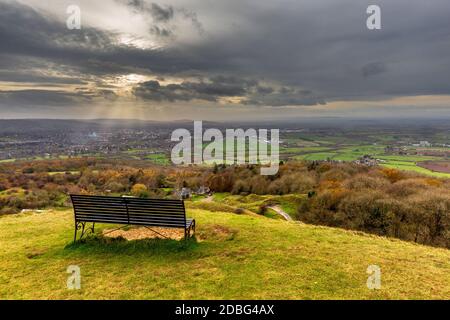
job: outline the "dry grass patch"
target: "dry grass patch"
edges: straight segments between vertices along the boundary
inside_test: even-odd
[[[234,229],[227,227],[223,225],[213,224],[215,225],[206,225],[201,228],[197,233],[197,237],[200,242],[203,241],[209,240],[218,241],[225,241],[234,239],[234,238],[238,232],[236,229]]]
[[[149,239],[165,239],[180,240],[184,239],[184,231],[181,229],[166,228],[154,227],[150,228],[140,227],[132,228],[127,230],[123,229],[118,230],[114,230],[106,229],[102,233],[105,238],[124,239],[128,241],[140,240]]]

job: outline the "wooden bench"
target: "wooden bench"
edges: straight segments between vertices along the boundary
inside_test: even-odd
[[[77,232],[81,231],[80,240],[85,235],[87,230],[91,230],[94,234],[96,223],[114,224],[125,225],[115,230],[123,228],[125,226],[143,226],[164,237],[164,236],[149,227],[179,228],[184,230],[184,236],[185,240],[191,237],[191,229],[194,234],[196,225],[194,219],[187,219],[185,210],[184,201],[178,200],[154,199],[145,199],[125,197],[112,197],[100,196],[78,195],[70,195],[74,210],[75,222],[75,230],[74,243],[77,239]],[[92,227],[86,228],[86,223],[92,223]]]

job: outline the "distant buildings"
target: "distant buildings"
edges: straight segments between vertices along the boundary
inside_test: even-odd
[[[180,189],[175,191],[174,194],[177,198],[179,198],[183,200],[191,198],[194,194],[197,195],[211,195],[211,191],[209,187],[203,186],[201,186],[197,191],[193,191],[192,189],[184,187],[180,190]]]
[[[408,153],[408,149],[406,147],[402,146],[387,146],[385,149],[385,153],[388,154],[405,155],[409,154]]]
[[[364,155],[364,156],[354,161],[355,164],[367,166],[371,167],[379,164],[380,160],[376,159],[369,155]]]
[[[192,190],[189,188],[185,188],[185,187],[180,190],[179,190],[174,191],[175,198],[176,197],[183,200],[188,199],[192,197]]]
[[[430,142],[426,141],[421,141],[417,144],[413,144],[413,146],[418,147],[430,147],[433,145]]]

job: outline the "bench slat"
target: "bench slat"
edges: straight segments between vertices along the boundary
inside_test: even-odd
[[[80,217],[81,221],[85,221],[89,219],[93,219],[106,221],[110,222],[113,221],[117,221],[128,222],[128,220],[126,219],[120,219],[113,217],[105,216],[91,215],[87,215],[89,216],[84,216]],[[172,220],[156,219],[152,219],[151,222],[163,223],[180,225],[184,225],[185,223],[189,224],[189,221],[191,221],[194,219],[180,220]],[[144,222],[147,220],[143,219],[130,219],[131,222],[135,221]]]
[[[130,210],[128,212],[126,209],[122,210],[114,210],[107,208],[108,207],[97,209],[99,208],[82,208],[76,207],[78,208],[75,208],[76,213],[81,213],[86,212],[84,213],[95,212],[103,213],[107,212],[113,214],[122,215],[127,215],[127,211],[129,214],[143,215],[150,216],[156,215],[175,216],[179,216],[184,217],[184,213],[183,212],[173,211],[169,211],[155,210],[151,211],[145,210],[144,211]]]
[[[125,201],[129,202],[142,203],[146,204],[149,203],[157,204],[158,203],[168,205],[181,205],[184,203],[180,200],[162,199],[142,199],[138,198],[118,197],[110,197],[90,196],[72,196],[72,199],[81,201],[94,202],[100,202],[104,203],[109,201],[110,202],[117,202],[122,203]]]
[[[129,218],[130,221],[136,220],[145,221],[158,221],[179,222],[185,222],[185,219],[180,217],[168,217],[164,216],[150,217],[143,215],[130,215]],[[124,215],[121,216],[104,214],[96,213],[91,213],[87,214],[77,214],[77,219],[82,219],[90,217],[93,217],[109,219],[124,220],[128,220],[128,216]]]
[[[98,208],[113,208],[119,210],[121,210],[127,207],[128,207],[129,210],[135,208],[140,210],[147,209],[154,209],[161,208],[159,209],[164,210],[171,211],[169,210],[178,211],[183,211],[184,207],[182,206],[173,206],[151,205],[145,205],[147,206],[132,204],[119,204],[109,205],[105,203],[80,203],[76,201],[73,203],[78,207],[83,208],[81,207]]]
[[[184,228],[189,226],[189,224],[177,224],[161,223],[152,221],[152,222],[135,221],[131,224],[133,225],[152,226],[164,227],[173,228]],[[83,219],[82,221],[87,222],[93,222],[111,224],[121,224],[128,225],[127,221],[122,221],[103,219],[90,217],[90,218]]]

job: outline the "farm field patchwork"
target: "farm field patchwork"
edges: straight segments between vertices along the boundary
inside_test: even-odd
[[[431,176],[448,178],[450,175],[445,169],[440,171],[441,166],[432,166],[423,165],[420,163],[432,161],[443,161],[448,160],[443,156],[401,155],[393,155],[385,152],[386,143],[394,141],[394,137],[373,136],[368,138],[376,139],[379,143],[366,144],[356,138],[344,137],[328,137],[312,136],[311,139],[316,142],[316,146],[312,147],[297,147],[296,140],[291,134],[289,138],[284,141],[289,145],[280,148],[281,153],[281,157],[297,160],[318,161],[324,161],[328,160],[349,162],[354,161],[366,155],[370,155],[374,158],[381,160],[380,165],[401,170],[412,171]],[[432,147],[429,152],[448,152],[449,148]],[[404,147],[411,152],[416,150],[427,153],[427,149],[420,148]],[[306,137],[302,136],[297,138],[300,142]]]

